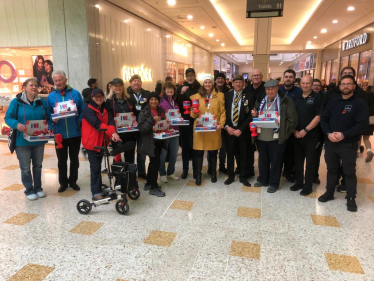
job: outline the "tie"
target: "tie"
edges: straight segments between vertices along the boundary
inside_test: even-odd
[[[236,124],[237,124],[239,118],[238,114],[238,110],[239,94],[237,93],[235,93],[234,107],[233,116],[233,123]]]

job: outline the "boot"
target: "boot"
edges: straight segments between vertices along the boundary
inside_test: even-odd
[[[216,183],[217,181],[217,153],[211,152],[213,153],[210,153],[211,172],[211,181],[212,183]]]
[[[196,157],[196,163],[195,170],[196,180],[195,184],[199,186],[201,185],[202,167],[203,162],[203,158],[201,157]]]

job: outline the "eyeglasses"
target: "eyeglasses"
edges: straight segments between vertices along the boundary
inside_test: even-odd
[[[194,78],[196,76],[194,75],[186,75],[186,78]]]
[[[252,75],[252,77],[261,77],[261,73],[260,75]]]
[[[340,84],[342,87],[351,87],[355,84],[351,83],[344,83]]]

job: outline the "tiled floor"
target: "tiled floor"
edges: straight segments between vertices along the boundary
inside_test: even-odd
[[[357,213],[351,213],[346,210],[344,194],[336,193],[334,201],[323,204],[316,200],[324,191],[326,180],[326,165],[321,157],[321,184],[313,186],[314,192],[307,198],[289,190],[290,184],[282,179],[280,190],[273,194],[266,193],[266,188],[245,187],[237,180],[230,186],[224,186],[225,175],[220,174],[217,183],[212,183],[204,168],[202,186],[195,186],[191,171],[188,179],[161,184],[167,197],[159,198],[151,196],[142,189],[144,182],[140,183],[141,195],[138,201],[129,201],[130,211],[125,217],[116,212],[114,203],[97,207],[88,216],[80,215],[75,208],[79,199],[90,199],[89,176],[89,163],[81,156],[78,184],[82,187],[80,192],[69,189],[61,194],[57,193],[58,185],[57,162],[53,146],[46,146],[42,180],[47,197],[33,202],[25,199],[17,157],[9,154],[6,145],[0,145],[0,198],[1,202],[0,223],[0,280],[132,280],[170,280],[174,281],[219,280],[374,280],[374,162],[367,164],[364,160],[366,152],[357,159],[357,173],[359,180],[357,201],[359,209]],[[177,161],[176,174],[181,174],[181,161]],[[103,182],[109,182],[104,174]],[[254,183],[254,177],[249,182]]]

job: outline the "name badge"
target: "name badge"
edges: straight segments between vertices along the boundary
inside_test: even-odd
[[[136,105],[136,110],[140,111],[141,110],[141,106],[140,105]]]
[[[308,98],[307,100],[307,104],[313,104],[314,100],[314,98]]]

